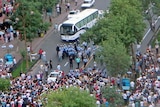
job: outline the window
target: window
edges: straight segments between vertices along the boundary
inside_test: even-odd
[[[86,17],[84,20],[83,20],[86,25],[88,22]]]
[[[80,23],[80,28],[84,25],[83,20],[81,20]]]
[[[67,24],[63,24],[60,29],[60,33],[63,35],[71,35],[75,33],[72,31],[72,25]]]
[[[80,28],[80,24],[79,22],[75,25],[79,28]]]
[[[98,17],[98,11],[94,13],[93,16],[94,19]]]

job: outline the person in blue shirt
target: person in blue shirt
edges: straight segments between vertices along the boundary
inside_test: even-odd
[[[106,99],[105,106],[105,107],[109,107],[109,103]]]
[[[1,103],[2,107],[6,107],[6,102],[3,100]]]

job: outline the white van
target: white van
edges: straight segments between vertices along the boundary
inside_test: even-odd
[[[81,8],[88,8],[93,6],[95,2],[95,0],[84,0],[83,5],[82,3]]]

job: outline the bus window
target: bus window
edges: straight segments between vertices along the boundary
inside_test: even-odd
[[[85,26],[88,22],[87,21],[87,18],[85,18],[84,20]]]
[[[75,33],[72,31],[72,25],[67,24],[63,24],[60,28],[60,34],[65,35],[71,35]]]
[[[97,12],[93,14],[93,17],[96,18],[98,17],[98,12]]]
[[[83,25],[83,20],[81,20],[80,22],[80,26],[81,28],[84,24]]]

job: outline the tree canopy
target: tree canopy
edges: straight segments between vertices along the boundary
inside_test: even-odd
[[[89,30],[83,35],[82,36],[82,40],[90,40],[90,39],[94,40],[95,43],[98,44],[107,39],[110,34],[111,37],[113,32],[117,35],[113,35],[116,37],[114,38],[120,38],[127,48],[132,44],[130,43],[138,42],[142,39],[145,26],[141,12],[141,7],[140,9],[141,4],[136,0],[112,0],[111,3],[110,10],[109,8],[109,13],[92,28]]]
[[[100,51],[96,54],[101,57],[102,56],[103,56],[103,60],[101,61],[105,62],[107,69],[110,75],[114,76],[118,76],[116,75],[120,74],[122,75],[126,73],[130,63],[130,58],[128,54],[127,53],[126,49],[124,45],[121,41],[122,40],[112,38],[111,36],[107,41],[103,41],[102,43],[102,47],[101,51]],[[99,56],[98,59],[100,59]]]
[[[71,88],[65,88],[54,91],[50,91],[47,95],[46,93],[42,95],[43,100],[44,99],[47,99],[47,103],[43,102],[43,105],[45,105],[45,107],[96,107],[96,101],[94,97],[92,96],[90,96],[89,92],[82,90],[78,89],[80,88],[73,87],[69,87]]]
[[[25,31],[26,35],[27,40],[31,40],[37,36],[36,34],[37,34],[38,29],[47,30],[47,27],[45,27],[50,25],[45,22],[43,22],[42,15],[37,8],[41,5],[40,4],[39,2],[28,1],[24,0],[19,0],[21,1],[17,1],[19,5],[16,9],[16,10],[13,15],[12,17],[12,21],[13,20],[16,22],[14,26],[15,28],[15,29],[19,30],[21,34],[24,34]]]
[[[115,75],[121,72],[122,74],[127,70],[125,70],[129,64],[130,59],[129,61],[130,52],[133,48],[133,44],[137,42],[138,43],[142,40],[143,34],[145,27],[144,19],[142,13],[141,2],[138,1],[140,0],[111,0],[111,5],[109,9],[109,13],[104,15],[104,18],[103,18],[97,22],[95,26],[88,30],[85,34],[81,36],[83,41],[88,41],[92,40],[96,44],[100,45],[102,48],[101,53],[103,57],[103,60],[106,64],[108,69],[112,75]],[[132,52],[133,56],[134,55],[133,50]]]
[[[154,23],[155,18],[158,18],[156,17],[160,15],[160,0],[141,0],[142,4],[142,7],[143,11],[142,11],[144,15],[145,19],[147,19],[149,23],[152,30],[154,30],[153,27],[152,23]]]
[[[11,80],[7,79],[0,78],[0,90],[4,91],[8,91],[11,84],[10,85],[10,81]]]
[[[109,102],[109,107],[124,107],[124,102],[122,96],[118,91],[117,88],[113,87],[103,87],[102,90],[102,94],[105,99]]]

